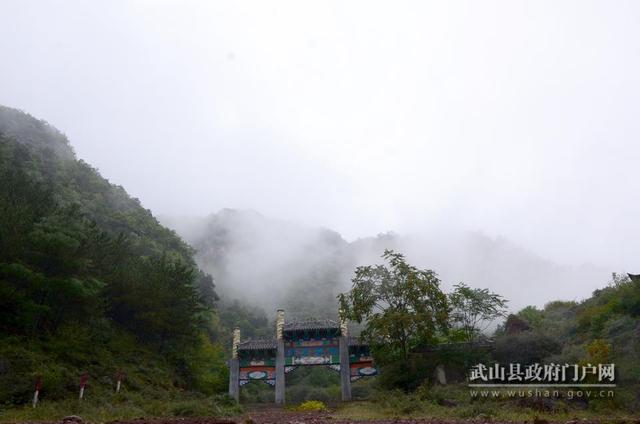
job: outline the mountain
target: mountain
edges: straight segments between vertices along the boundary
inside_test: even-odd
[[[338,233],[326,229],[305,227],[279,220],[267,218],[253,211],[243,211],[225,209],[204,219],[160,217],[167,226],[174,228],[188,240],[196,251],[196,259],[200,267],[213,275],[222,297],[242,299],[271,313],[278,307],[284,307],[289,315],[300,318],[319,317],[335,318],[337,313],[335,296],[343,289],[355,262],[348,244]]]
[[[349,289],[354,269],[360,265],[381,263],[381,256],[385,249],[394,249],[405,254],[409,262],[421,268],[434,269],[440,276],[446,290],[461,280],[474,287],[486,287],[508,298],[513,311],[530,304],[541,306],[554,299],[576,300],[587,297],[594,290],[608,281],[611,271],[589,265],[574,267],[557,264],[516,245],[505,238],[491,238],[481,233],[400,234],[388,233],[347,242],[337,232],[326,229],[308,227],[263,216],[254,211],[225,209],[204,218],[190,217],[160,217],[162,221],[183,236],[196,250],[196,260],[200,267],[214,275],[219,290],[225,297],[242,299],[271,313],[278,307],[284,307],[293,315],[335,315],[336,295]]]
[[[28,165],[32,177],[50,188],[53,199],[60,206],[77,205],[82,213],[99,224],[101,228],[112,234],[126,234],[140,253],[146,254],[164,252],[171,252],[187,262],[192,262],[192,253],[189,246],[185,243],[172,231],[160,225],[150,211],[142,207],[138,199],[131,198],[121,186],[114,185],[100,175],[98,171],[82,160],[77,160],[66,136],[46,122],[35,118],[18,110],[0,106],[0,133],[3,137],[4,155],[16,155],[17,166]]]
[[[77,159],[66,136],[52,126],[21,111],[0,106],[0,292],[0,398],[4,402],[23,403],[29,400],[36,375],[43,378],[43,399],[63,399],[74,393],[80,373],[89,372],[94,393],[112,393],[113,377],[119,369],[127,374],[127,388],[132,391],[153,390],[158,398],[178,389],[209,393],[225,390],[224,348],[221,343],[226,330],[218,323],[214,309],[217,298],[211,277],[196,267],[192,249],[171,230],[159,224],[155,217],[121,187],[112,184],[87,163]]]
[[[566,300],[578,300],[586,298],[596,289],[603,286],[610,280],[611,270],[592,265],[572,266],[560,264],[540,256],[529,250],[522,247],[503,237],[492,238],[480,232],[449,232],[445,233],[412,234],[395,237],[394,246],[406,254],[410,262],[420,267],[434,269],[440,276],[446,289],[451,288],[453,284],[462,281],[474,287],[488,288],[506,297],[509,301],[509,310],[516,311],[528,305],[542,306],[548,302],[559,299]],[[376,251],[380,251],[390,242],[377,238],[372,241]],[[371,246],[368,250],[371,256]]]

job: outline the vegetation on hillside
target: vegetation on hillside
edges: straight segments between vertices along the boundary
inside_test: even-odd
[[[490,343],[482,333],[485,323],[505,315],[506,299],[485,289],[473,289],[460,282],[447,297],[440,291],[438,279],[433,271],[418,269],[406,263],[403,255],[387,250],[382,257],[388,260],[389,268],[384,265],[361,267],[356,270],[351,291],[340,296],[343,317],[364,323],[363,337],[371,343],[374,356],[382,370],[377,391],[402,389],[409,398],[417,395],[433,401],[428,395],[437,383],[436,366],[444,366],[451,382],[465,382],[471,366],[480,363],[490,366],[495,363],[520,364],[523,368],[531,364],[575,364],[579,366],[615,363],[617,390],[612,397],[597,396],[573,401],[568,393],[529,404],[531,396],[517,397],[500,396],[510,407],[521,406],[553,413],[568,412],[577,405],[597,412],[607,408],[630,412],[640,410],[640,318],[640,279],[623,277],[616,274],[606,288],[594,292],[592,297],[581,302],[551,302],[541,310],[529,305],[515,315],[510,315],[495,332],[495,341]],[[476,402],[465,387],[459,386],[458,390],[466,390],[466,399],[437,399],[449,406]],[[408,401],[407,405],[420,405],[418,401]],[[459,397],[460,393],[450,392]]]
[[[541,353],[545,360],[558,363],[582,361],[590,361],[611,362],[616,364],[616,381],[620,384],[637,388],[640,381],[640,280],[614,273],[610,282],[606,287],[596,290],[590,298],[580,302],[550,302],[541,309],[530,306],[518,312],[517,316],[526,322],[528,329],[519,333],[520,337],[529,337],[548,340],[540,349],[555,343],[555,349]],[[509,338],[505,327],[498,331],[498,340],[509,340],[512,349],[531,349],[531,344],[519,340],[516,344],[513,337]],[[640,409],[640,394],[635,398],[635,403]],[[513,354],[504,351],[505,356]]]
[[[46,123],[16,110],[0,107],[0,266],[0,397],[5,405],[29,403],[37,376],[43,379],[41,398],[43,403],[77,397],[79,374],[88,372],[87,399],[106,396],[114,391],[116,373],[123,372],[127,376],[122,391],[148,393],[156,398],[189,391],[212,394],[226,390],[225,352],[219,341],[225,331],[213,309],[217,298],[212,279],[196,267],[191,248],[171,231],[161,226],[152,215],[120,187],[112,185],[87,163],[76,159],[64,136]]]

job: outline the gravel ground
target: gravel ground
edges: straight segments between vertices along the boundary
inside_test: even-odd
[[[489,424],[479,420],[444,421],[433,419],[392,419],[356,421],[334,417],[330,412],[293,412],[278,408],[262,408],[246,413],[242,416],[228,419],[202,418],[156,419],[147,420],[143,419],[128,421],[115,421],[108,424],[229,424],[233,423],[242,424],[318,424],[322,423],[341,424],[365,424],[369,423],[382,424]],[[599,424],[598,422],[578,421],[572,421],[565,423],[555,423],[558,424]],[[521,424],[551,424],[545,420],[536,420],[532,422],[526,422]],[[490,424],[509,424],[507,423],[491,422]],[[630,424],[640,424],[640,422],[631,422]]]
[[[489,424],[479,420],[472,420],[446,421],[434,419],[392,419],[355,421],[336,417],[329,412],[293,412],[280,408],[259,408],[246,413],[241,416],[224,419],[209,417],[175,418],[138,418],[130,420],[118,420],[109,422],[108,424],[318,424],[322,423],[341,424],[365,424],[369,423],[382,424]],[[525,422],[520,424],[601,424],[597,421],[589,421],[583,420],[558,423],[550,423],[545,420],[536,419],[531,422]],[[37,424],[86,424],[80,417],[70,416],[57,423],[47,423],[41,422]],[[624,424],[640,424],[640,420],[632,420]],[[491,422],[490,424],[514,424],[510,423]]]

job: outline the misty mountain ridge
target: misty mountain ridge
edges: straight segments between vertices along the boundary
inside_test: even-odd
[[[45,148],[50,152],[55,153],[59,158],[64,159],[71,160],[75,159],[75,154],[66,136],[61,132],[46,121],[38,119],[22,111],[4,106],[0,105],[0,134],[10,137],[19,143],[35,149]]]
[[[49,184],[51,193],[60,207],[78,206],[81,213],[111,234],[124,234],[134,243],[139,251],[145,254],[164,252],[175,252],[188,262],[192,262],[190,248],[173,231],[161,226],[150,210],[143,207],[139,199],[130,196],[122,186],[113,184],[93,167],[81,159],[77,159],[73,149],[66,136],[44,120],[40,120],[20,110],[0,105],[0,135],[6,138],[6,147],[13,143],[24,147],[25,152],[18,152],[18,160],[27,163],[39,171],[31,171],[32,177],[40,182]],[[26,153],[30,151],[31,157]]]
[[[531,304],[539,306],[556,299],[577,300],[588,297],[592,291],[605,285],[609,280],[611,270],[589,265],[576,267],[555,263],[515,244],[504,237],[492,238],[480,232],[398,234],[390,232],[348,242],[337,232],[324,228],[306,226],[264,216],[253,210],[224,209],[205,217],[159,217],[161,222],[174,230],[196,249],[196,260],[201,268],[214,276],[218,288],[224,297],[238,298],[260,307],[270,314],[278,307],[284,307],[292,315],[308,317],[313,312],[322,316],[329,314],[337,303],[334,296],[349,289],[354,270],[357,266],[382,263],[381,256],[385,249],[391,249],[404,253],[411,264],[421,268],[433,269],[439,274],[444,290],[450,290],[455,283],[462,281],[474,287],[486,287],[508,298],[510,309],[514,311]]]
[[[254,211],[242,211],[231,209],[224,209],[205,218],[183,218],[159,217],[163,223],[177,232],[196,249],[196,261],[220,283],[220,293],[225,297],[237,298],[261,307],[271,314],[277,307],[284,306],[290,314],[302,317],[320,316],[333,318],[337,315],[335,295],[343,288],[342,281],[348,281],[348,273],[355,262],[347,242],[336,232],[320,228],[307,227],[280,220],[267,218]],[[321,290],[308,290],[312,287],[321,287]]]
[[[307,226],[267,217],[250,210],[224,209],[207,217],[165,217],[161,219],[168,227],[172,228],[197,250],[196,260],[203,270],[213,275],[220,291],[228,297],[246,300],[270,313],[282,305],[292,314],[304,316],[335,316],[336,294],[348,290],[355,266],[380,263],[383,249],[394,249],[405,254],[410,262],[419,267],[432,269],[440,275],[445,289],[460,281],[476,287],[487,287],[507,297],[513,311],[529,304],[540,305],[557,298],[574,300],[586,297],[595,289],[605,285],[612,270],[589,265],[575,267],[562,265],[541,257],[503,238],[491,238],[482,233],[432,233],[398,234],[390,232],[349,242],[336,232],[325,228]],[[56,197],[65,202],[70,198],[81,204],[83,211],[103,226],[115,232],[125,231],[146,251],[177,250],[187,255],[187,247],[169,231],[157,225],[156,218],[134,198],[129,197],[122,187],[111,184],[105,179],[95,177],[96,171],[80,160],[78,169],[82,170],[77,183],[58,185]],[[31,149],[49,154],[63,165],[77,159],[66,135],[47,123],[19,110],[0,106],[0,132]],[[53,165],[50,172],[59,173]],[[113,210],[108,215],[103,210]]]

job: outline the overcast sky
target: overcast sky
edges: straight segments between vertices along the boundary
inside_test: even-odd
[[[0,103],[24,110],[67,133],[79,157],[96,166],[107,179],[124,187],[157,215],[204,215],[224,207],[254,209],[269,216],[335,229],[348,239],[394,230],[401,233],[446,229],[482,231],[491,236],[503,236],[543,256],[567,264],[593,263],[631,272],[640,270],[640,1],[446,1],[432,2],[314,1],[60,1],[0,0]]]

